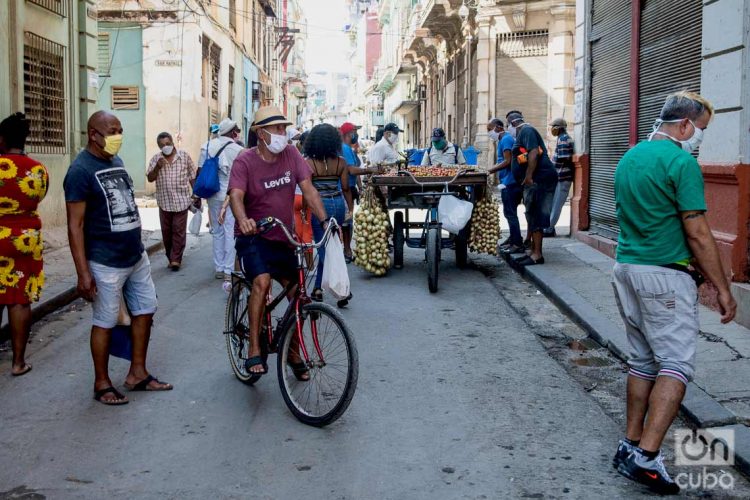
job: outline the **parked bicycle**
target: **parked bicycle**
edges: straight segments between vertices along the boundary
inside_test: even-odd
[[[282,221],[270,216],[257,222],[258,231],[262,234],[276,227],[280,227],[295,250],[297,261],[298,283],[289,284],[275,297],[269,294],[260,330],[261,355],[265,364],[269,354],[277,353],[277,375],[282,396],[293,415],[305,424],[321,427],[334,422],[346,411],[354,395],[358,379],[358,354],[352,333],[337,310],[325,303],[313,302],[308,295],[306,286],[308,271],[305,266],[305,251],[325,245],[334,230],[340,227],[332,218],[320,242],[307,244],[298,242]],[[249,325],[248,306],[252,285],[241,273],[233,273],[231,290],[226,309],[225,330],[226,342],[230,363],[235,376],[245,384],[254,385],[261,375],[250,372],[246,363],[249,357]],[[286,311],[274,327],[272,313],[285,298],[289,301]],[[301,359],[304,367],[290,361],[290,353],[298,354],[292,358]],[[310,378],[301,376],[306,371]]]

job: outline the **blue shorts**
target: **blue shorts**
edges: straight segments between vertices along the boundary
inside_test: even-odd
[[[252,236],[237,236],[236,241],[236,248],[241,270],[247,280],[252,281],[257,277],[264,274],[269,274],[273,279],[280,280],[286,279],[295,282],[297,281],[297,260],[293,249],[284,243],[270,240],[257,235]]]
[[[97,292],[93,302],[93,325],[99,327],[107,329],[113,328],[117,323],[121,303],[121,299],[123,295],[131,316],[138,316],[156,313],[157,307],[157,300],[155,288],[151,275],[150,261],[145,251],[141,258],[134,266],[127,268],[116,268],[89,261],[89,267],[96,284]]]

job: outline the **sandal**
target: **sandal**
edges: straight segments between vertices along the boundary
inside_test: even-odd
[[[351,292],[345,299],[340,299],[342,300],[337,301],[337,306],[338,308],[342,308],[346,307],[353,296]]]
[[[292,369],[293,373],[297,380],[302,382],[310,380],[309,372],[309,368],[307,367],[306,363],[302,361],[298,362],[294,362],[288,361],[287,364]]]
[[[26,374],[32,370],[32,365],[28,364],[25,364],[23,368],[20,372],[15,373],[11,371],[12,376],[16,377],[21,376]]]
[[[164,383],[160,381],[156,378],[149,374],[148,376],[136,384],[132,384],[124,383],[124,385],[130,392],[137,391],[144,391],[148,392],[165,391],[172,390],[173,386],[170,384]],[[158,384],[163,384],[165,387],[153,388],[149,385],[151,382],[155,382]]]
[[[99,402],[105,405],[110,405],[114,406],[127,404],[129,402],[125,396],[114,388],[112,385],[106,388],[98,391],[95,391],[94,395],[94,399]],[[107,393],[111,393],[115,395],[116,399],[112,400],[103,400],[102,397]]]
[[[315,288],[312,293],[310,298],[314,301],[318,302],[322,302],[323,300],[323,293],[322,289],[318,288]]]
[[[345,262],[348,264],[352,262],[354,260],[353,255],[349,254],[351,255],[345,255]]]
[[[253,356],[245,360],[245,369],[249,374],[258,376],[265,375],[268,371],[268,367],[261,356]],[[259,365],[263,368],[263,372],[256,372],[249,370],[254,366],[256,366]]]
[[[540,259],[535,260],[529,256],[527,256],[523,258],[516,261],[516,264],[527,267],[525,266],[539,265],[544,264],[544,258],[542,257],[538,258]]]

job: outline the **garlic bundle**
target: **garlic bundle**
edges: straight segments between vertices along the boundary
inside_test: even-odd
[[[472,252],[493,255],[497,255],[497,244],[500,237],[500,232],[499,205],[492,194],[493,193],[487,192],[486,196],[481,200],[475,204],[471,220],[471,233],[469,241],[469,247]]]
[[[354,217],[354,235],[356,247],[354,264],[377,276],[385,275],[391,264],[388,248],[388,235],[390,231],[390,223],[388,215],[374,195],[372,186],[368,186],[362,196],[362,202]]]

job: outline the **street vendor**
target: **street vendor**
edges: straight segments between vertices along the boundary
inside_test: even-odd
[[[370,150],[368,154],[368,161],[370,165],[389,164],[397,163],[401,158],[395,148],[398,143],[398,133],[404,132],[394,123],[389,123],[385,126],[382,139],[375,144]]]
[[[431,143],[430,147],[426,151],[422,158],[421,165],[426,166],[431,165],[435,166],[454,165],[466,165],[466,161],[463,153],[457,144],[447,141],[445,131],[441,128],[434,128],[432,132]]]

